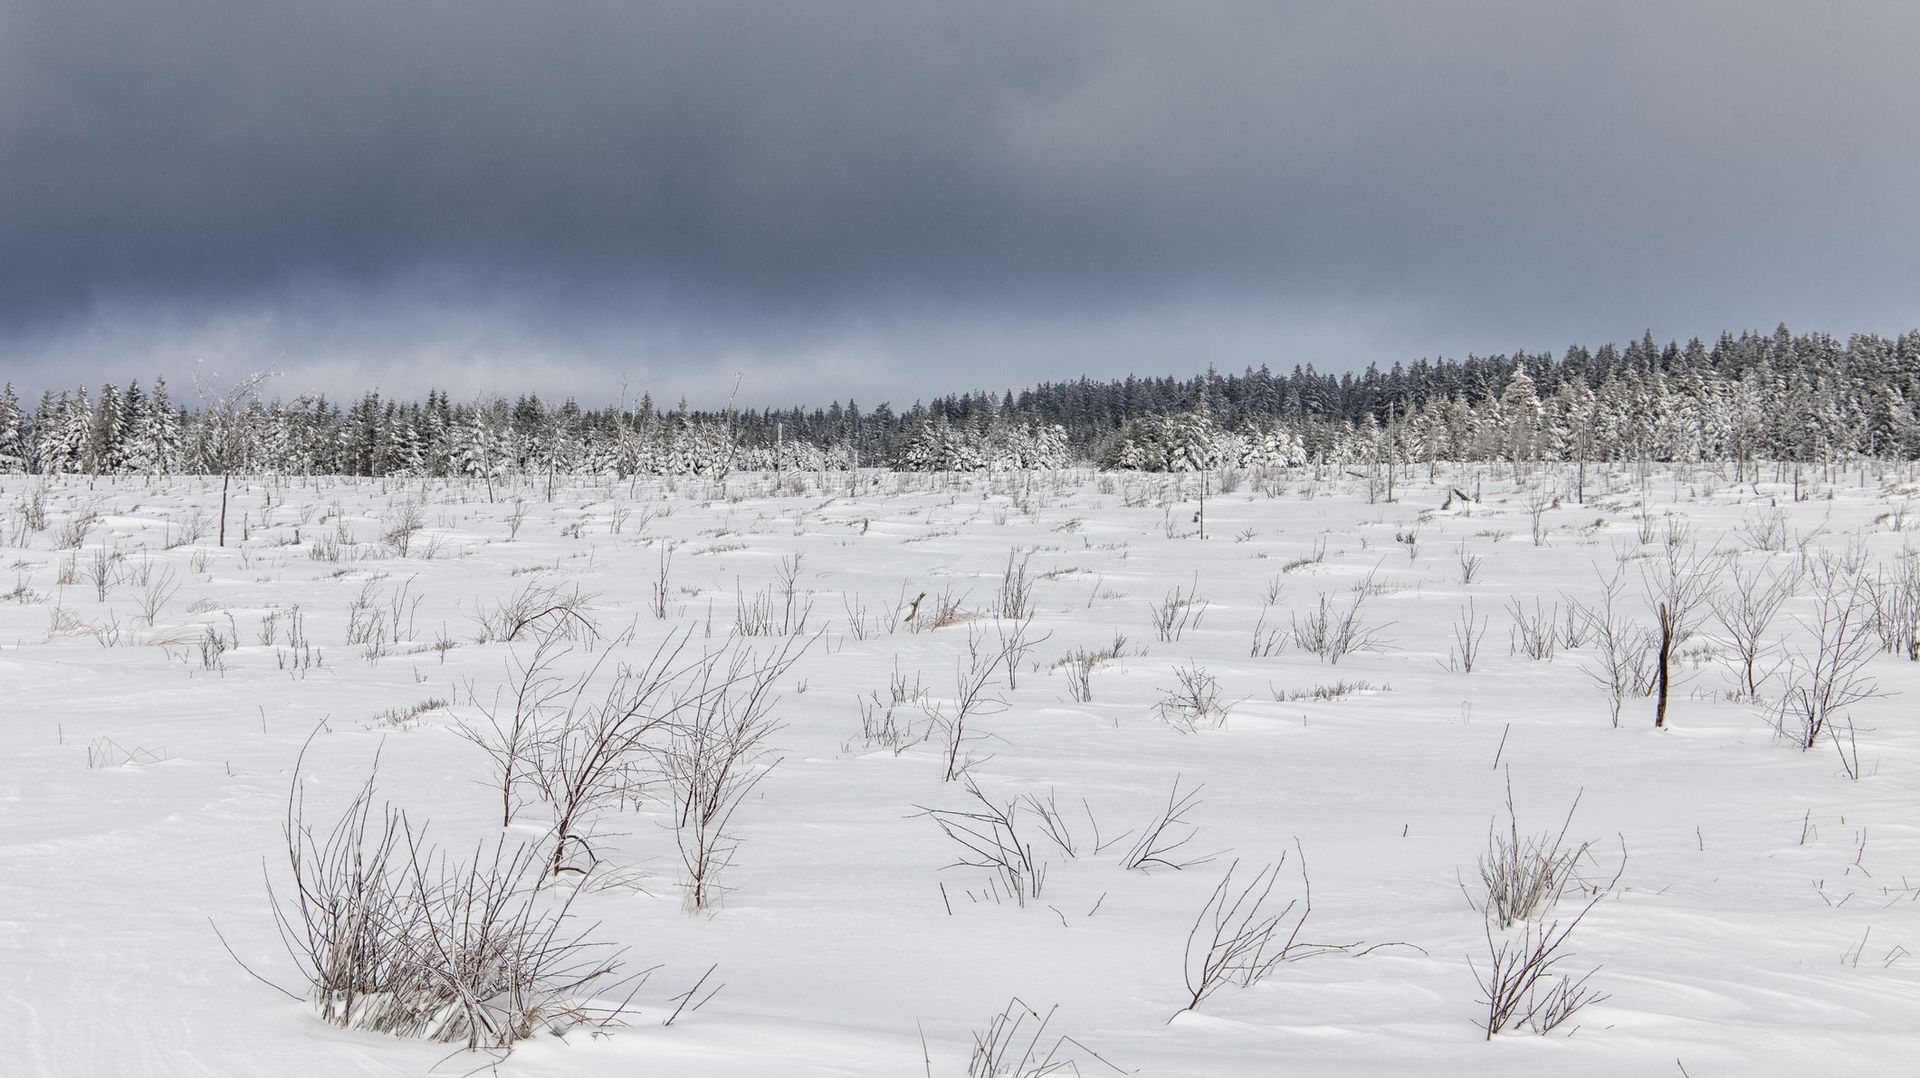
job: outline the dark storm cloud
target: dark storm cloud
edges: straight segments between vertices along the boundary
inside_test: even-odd
[[[23,373],[32,359],[133,365],[268,348],[291,364],[377,378],[382,356],[450,381],[463,366],[592,378],[637,361],[663,383],[698,387],[716,365],[799,378],[811,399],[882,386],[926,391],[1060,374],[1316,360],[1324,366],[1468,347],[1492,350],[1655,331],[1673,336],[1787,319],[1813,328],[1898,330],[1919,322],[1919,176],[1920,8],[1912,4],[1030,3],[185,3],[0,0],[0,358]]]

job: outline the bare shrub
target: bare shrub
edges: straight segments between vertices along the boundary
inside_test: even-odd
[[[1879,569],[1867,584],[1873,604],[1871,615],[1873,629],[1886,652],[1903,655],[1910,661],[1920,661],[1920,553],[1910,549],[1903,552],[1898,569],[1891,574]]]
[[[1485,972],[1470,962],[1481,991],[1486,1014],[1480,1022],[1489,1040],[1503,1031],[1523,1027],[1543,1036],[1573,1018],[1585,1006],[1609,998],[1586,986],[1595,969],[1578,976],[1561,975],[1555,967],[1571,955],[1567,948],[1571,935],[1602,896],[1596,894],[1570,921],[1545,923],[1525,922],[1518,938],[1498,938],[1490,920],[1485,927],[1489,966]]]
[[[1652,666],[1657,637],[1628,619],[1622,607],[1625,585],[1619,569],[1613,575],[1602,580],[1600,601],[1592,607],[1575,605],[1591,636],[1596,654],[1596,664],[1584,668],[1586,673],[1602,686],[1607,695],[1613,727],[1619,727],[1623,703],[1630,696],[1646,694],[1652,687]]]
[[[1197,664],[1192,666],[1174,666],[1173,671],[1176,681],[1175,688],[1160,690],[1161,698],[1155,705],[1155,713],[1173,729],[1191,733],[1206,728],[1217,728],[1224,725],[1233,705],[1223,699],[1217,678]]]
[[[1777,615],[1786,602],[1797,594],[1801,579],[1798,571],[1759,568],[1745,570],[1736,562],[1730,566],[1730,587],[1713,591],[1708,598],[1708,604],[1725,637],[1725,641],[1734,658],[1741,693],[1748,699],[1757,699],[1762,685],[1769,680],[1777,666],[1763,669],[1764,662],[1771,650],[1766,638]]]
[[[1605,998],[1586,986],[1593,970],[1578,976],[1561,975],[1556,968],[1571,953],[1566,949],[1572,934],[1598,902],[1614,889],[1625,869],[1626,855],[1623,843],[1619,867],[1606,882],[1589,882],[1578,877],[1579,863],[1590,860],[1591,842],[1571,846],[1565,836],[1580,800],[1577,794],[1558,832],[1523,835],[1519,829],[1509,780],[1506,799],[1507,829],[1490,828],[1488,852],[1478,862],[1484,896],[1469,901],[1482,915],[1489,964],[1484,972],[1469,959],[1481,990],[1485,1016],[1481,1023],[1488,1039],[1505,1030],[1523,1027],[1545,1035],[1572,1019],[1585,1006]],[[1578,912],[1569,920],[1549,919],[1555,906],[1570,891],[1585,898]],[[1518,936],[1506,935],[1517,924],[1521,928]]]
[[[497,692],[492,704],[478,708],[484,723],[463,718],[455,720],[454,732],[480,748],[492,760],[501,806],[501,827],[511,825],[519,802],[518,791],[537,762],[541,738],[548,734],[547,721],[563,708],[564,698],[585,688],[580,681],[569,682],[554,669],[567,650],[562,641],[553,634],[540,635],[530,656],[523,659],[517,652],[510,652],[507,662],[511,700],[503,705]]]
[[[1149,603],[1152,623],[1158,640],[1165,642],[1177,642],[1188,628],[1198,626],[1209,603],[1197,595],[1197,579],[1194,587],[1184,590],[1178,586],[1172,589],[1160,603]]]
[[[298,763],[282,828],[291,886],[284,895],[269,887],[273,918],[321,1017],[336,1026],[501,1050],[538,1032],[606,1024],[619,1016],[619,1006],[595,1008],[584,998],[613,985],[621,956],[574,926],[570,892],[550,896],[539,889],[541,856],[533,846],[500,841],[459,862],[428,842],[397,808],[375,805],[373,778],[368,779],[335,822],[316,829],[307,816]]]
[[[963,784],[976,806],[969,810],[934,809],[920,806],[920,814],[930,819],[961,851],[948,867],[987,870],[995,889],[1002,890],[1021,907],[1042,896],[1049,864],[1036,854],[1032,836],[1022,832],[1021,799],[1012,799],[1002,806],[989,799],[969,776]]]
[[[593,599],[577,589],[566,591],[555,585],[529,583],[508,600],[496,603],[492,611],[484,611],[477,617],[480,627],[479,642],[513,642],[535,625],[551,621],[553,632],[569,642],[591,642],[599,636],[598,628],[584,611]]]
[[[1005,672],[1008,691],[1016,690],[1019,668],[1033,648],[1051,638],[1051,633],[1033,636],[1032,615],[1030,611],[1023,617],[1013,621],[996,619],[994,624],[1001,664]]]
[[[1145,870],[1158,866],[1179,871],[1212,861],[1216,855],[1195,855],[1185,852],[1185,848],[1198,835],[1198,828],[1186,819],[1187,814],[1200,805],[1199,795],[1204,786],[1196,787],[1183,793],[1180,788],[1180,778],[1176,776],[1165,806],[1140,829],[1140,837],[1121,860],[1121,866],[1128,870]]]
[[[1788,550],[1790,545],[1787,515],[1784,510],[1777,508],[1751,510],[1744,514],[1737,533],[1751,550],[1769,552],[1780,552]]]
[[[769,752],[765,741],[781,727],[771,712],[778,700],[774,685],[804,654],[807,646],[789,642],[765,658],[744,649],[706,660],[674,706],[666,742],[655,750],[659,769],[670,791],[676,840],[685,873],[684,907],[691,913],[711,908],[722,897],[717,877],[731,862],[739,842],[730,825],[741,803],[778,763],[762,764]]]
[[[172,569],[163,569],[159,574],[150,576],[139,597],[139,616],[149,627],[153,626],[158,617],[180,588]]]
[[[1377,635],[1389,625],[1371,625],[1365,620],[1364,610],[1372,577],[1371,573],[1361,587],[1354,591],[1352,599],[1344,604],[1337,603],[1326,593],[1320,594],[1317,607],[1303,616],[1293,615],[1291,635],[1295,643],[1331,665],[1336,665],[1342,657],[1363,650],[1372,650],[1381,646]]]
[[[1342,945],[1304,943],[1299,936],[1312,911],[1311,889],[1303,854],[1300,854],[1301,895],[1275,911],[1270,903],[1286,858],[1259,869],[1250,882],[1236,889],[1233,881],[1240,862],[1233,862],[1200,911],[1188,935],[1184,959],[1184,981],[1188,997],[1180,1013],[1194,1010],[1224,986],[1250,987],[1264,978],[1281,964],[1345,949]]]
[[[1672,659],[1675,650],[1696,630],[1707,599],[1719,576],[1713,554],[1703,552],[1688,540],[1685,525],[1669,517],[1664,554],[1650,566],[1642,563],[1642,580],[1650,605],[1654,607],[1659,634],[1655,664],[1656,728],[1666,727]]]
[[[1483,896],[1469,902],[1498,928],[1505,929],[1552,905],[1573,882],[1580,862],[1587,854],[1591,844],[1568,845],[1566,834],[1581,797],[1577,795],[1558,831],[1521,835],[1509,778],[1506,801],[1507,826],[1503,832],[1496,824],[1489,831],[1488,849],[1478,861]]]
[[[1460,620],[1452,626],[1455,643],[1451,652],[1452,665],[1464,673],[1472,673],[1479,656],[1483,639],[1488,627],[1488,621],[1483,615],[1476,625],[1474,604],[1471,599],[1462,610]]]
[[[1067,680],[1070,698],[1077,702],[1092,702],[1091,673],[1107,662],[1114,661],[1121,657],[1127,641],[1124,636],[1117,635],[1108,647],[1095,651],[1078,649],[1063,656],[1052,664],[1053,669],[1064,671]]]
[[[1016,996],[983,1029],[973,1033],[973,1045],[968,1064],[967,1078],[1045,1078],[1049,1076],[1082,1075],[1081,1055],[1099,1063],[1117,1074],[1127,1074],[1075,1039],[1062,1035],[1047,1041],[1047,1031],[1058,1006],[1051,1007],[1043,1015]]]
[[[77,550],[84,545],[90,532],[99,520],[98,514],[90,509],[82,509],[72,514],[63,524],[56,538],[56,549]]]
[[[682,658],[691,632],[669,636],[638,666],[622,664],[598,701],[585,700],[586,689],[608,657],[604,655],[591,671],[566,687],[564,706],[554,706],[550,713],[536,711],[541,727],[533,733],[537,749],[527,773],[534,790],[553,812],[553,849],[547,863],[547,874],[588,873],[599,860],[593,849],[593,831],[600,809],[628,798],[637,782],[638,757],[688,700],[675,692],[684,677],[710,660]]]
[[[995,618],[1018,622],[1030,618],[1033,612],[1032,597],[1035,579],[1029,569],[1030,552],[1023,553],[1016,550],[1009,552],[1007,562],[990,611]]]
[[[1465,585],[1472,585],[1477,578],[1484,563],[1484,556],[1468,552],[1464,540],[1459,545],[1457,551],[1461,583]]]
[[[1859,778],[1858,756],[1850,756],[1840,739],[1838,724],[1851,706],[1880,694],[1875,680],[1865,675],[1866,666],[1878,649],[1867,628],[1872,606],[1865,579],[1859,568],[1825,553],[1807,565],[1813,605],[1811,615],[1796,619],[1811,638],[1811,646],[1792,648],[1787,659],[1789,684],[1780,702],[1778,731],[1803,749],[1812,749],[1824,734],[1832,734],[1849,777]]]
[[[382,540],[399,558],[407,558],[414,538],[425,528],[424,511],[419,503],[409,498],[393,508],[383,525]]]
[[[931,729],[939,733],[945,743],[943,781],[950,782],[957,779],[976,762],[967,748],[979,735],[968,730],[968,720],[980,715],[1005,709],[1005,701],[990,692],[995,671],[1002,661],[1002,654],[987,647],[984,634],[970,626],[966,652],[956,660],[955,693],[950,702],[929,704],[927,710]]]
[[[670,575],[673,552],[675,544],[671,542],[663,542],[658,549],[656,576],[651,586],[650,603],[651,610],[656,619],[665,620],[668,616],[668,608],[670,597]]]
[[[1521,654],[1534,661],[1552,661],[1559,643],[1559,608],[1557,604],[1549,611],[1542,608],[1539,599],[1535,599],[1533,612],[1529,614],[1517,598],[1509,601],[1507,610],[1514,623],[1510,631],[1510,653]]]

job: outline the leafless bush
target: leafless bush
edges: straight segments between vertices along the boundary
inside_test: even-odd
[[[1091,673],[1106,662],[1118,660],[1123,653],[1126,641],[1125,637],[1117,635],[1108,647],[1095,651],[1076,649],[1052,663],[1054,669],[1064,671],[1068,684],[1070,698],[1077,702],[1092,702]]]
[[[1253,631],[1249,654],[1255,658],[1271,657],[1283,651],[1290,635],[1288,630],[1269,626],[1268,620],[1273,608],[1279,602],[1281,590],[1277,578],[1269,586],[1263,601],[1261,611]]]
[[[1156,866],[1180,870],[1211,862],[1216,854],[1196,855],[1185,852],[1185,847],[1198,835],[1198,827],[1186,820],[1186,815],[1200,804],[1199,795],[1203,787],[1196,787],[1183,793],[1180,788],[1180,779],[1176,776],[1165,806],[1140,829],[1140,837],[1121,860],[1121,866],[1128,870],[1145,870]]]
[[[668,740],[655,751],[659,767],[671,794],[676,839],[686,876],[684,906],[690,913],[710,909],[722,896],[717,877],[731,862],[739,842],[730,825],[741,803],[777,764],[762,764],[769,753],[765,741],[781,727],[771,712],[778,700],[774,685],[803,655],[807,647],[790,642],[764,658],[744,649],[705,660],[672,709]]]
[[[975,761],[969,753],[968,747],[978,736],[967,728],[968,721],[975,716],[1004,709],[1005,701],[990,693],[995,671],[1002,662],[1002,654],[987,647],[984,634],[970,627],[966,653],[956,660],[955,695],[950,702],[929,704],[928,711],[931,728],[940,734],[945,743],[943,781],[951,782],[960,777]]]
[[[924,735],[917,736],[913,731],[911,715],[902,717],[900,701],[889,703],[881,700],[879,692],[871,692],[867,696],[854,698],[861,717],[861,736],[863,744],[870,749],[876,745],[893,751],[896,755],[920,741]]]
[[[161,570],[157,576],[150,577],[139,599],[140,617],[149,627],[153,626],[158,616],[180,588],[171,569]]]
[[[1263,979],[1281,964],[1347,948],[1341,946],[1301,942],[1300,934],[1312,911],[1310,882],[1302,853],[1300,871],[1302,894],[1274,912],[1270,903],[1286,858],[1261,868],[1245,886],[1235,889],[1234,878],[1239,862],[1233,862],[1196,918],[1187,938],[1184,962],[1184,977],[1188,998],[1180,1013],[1193,1010],[1227,984],[1247,988]]]
[[[1478,859],[1482,896],[1469,902],[1498,928],[1507,929],[1555,903],[1574,881],[1580,861],[1587,856],[1591,843],[1568,845],[1566,834],[1581,797],[1577,794],[1558,832],[1544,832],[1522,835],[1518,826],[1510,779],[1506,799],[1507,828],[1503,830],[1496,825],[1489,829],[1488,851]]]
[[[1554,657],[1559,641],[1559,608],[1557,604],[1549,611],[1543,609],[1536,597],[1533,614],[1528,614],[1517,598],[1509,601],[1507,610],[1514,623],[1510,633],[1510,653],[1524,655],[1533,661],[1549,661]]]
[[[1920,552],[1908,550],[1903,553],[1897,570],[1891,574],[1879,570],[1867,584],[1873,605],[1871,616],[1873,628],[1885,651],[1906,656],[1909,661],[1920,661]]]
[[[1478,862],[1484,896],[1469,901],[1482,914],[1488,954],[1488,970],[1473,966],[1486,1009],[1482,1025],[1489,1039],[1502,1031],[1523,1026],[1543,1035],[1574,1017],[1584,1006],[1604,998],[1587,987],[1592,971],[1576,977],[1558,974],[1556,966],[1570,954],[1566,948],[1572,933],[1599,901],[1614,889],[1625,869],[1626,856],[1623,844],[1619,866],[1609,881],[1591,882],[1578,878],[1579,864],[1590,860],[1591,843],[1569,845],[1566,834],[1580,799],[1577,794],[1558,832],[1521,835],[1509,780],[1506,799],[1507,829],[1489,828],[1489,849]],[[1571,890],[1586,899],[1570,921],[1548,920],[1554,907]],[[1517,925],[1522,928],[1518,937],[1503,935]]]
[[[670,596],[670,573],[674,546],[674,542],[661,542],[658,552],[657,571],[651,589],[651,609],[656,619],[665,620],[668,616],[668,607]]]
[[[1786,602],[1797,594],[1801,579],[1798,571],[1757,568],[1746,571],[1736,561],[1730,568],[1730,586],[1710,593],[1707,602],[1725,636],[1725,642],[1736,659],[1740,690],[1747,699],[1757,699],[1762,685],[1770,678],[1777,666],[1763,670],[1763,664],[1771,649],[1766,637],[1777,615]]]
[[[77,550],[84,545],[91,531],[98,521],[98,514],[90,509],[83,509],[75,512],[64,522],[56,539],[56,549]]]
[[[973,1046],[968,1065],[967,1078],[1045,1078],[1049,1076],[1082,1075],[1079,1057],[1083,1055],[1120,1074],[1127,1074],[1075,1039],[1062,1035],[1046,1041],[1047,1031],[1058,1006],[1052,1007],[1043,1015],[1016,996],[990,1021],[985,1029],[973,1032]]]
[[[1545,515],[1548,510],[1560,507],[1560,499],[1549,491],[1537,489],[1530,492],[1525,503],[1530,522],[1530,531],[1533,544],[1537,547],[1546,545],[1547,528],[1545,524]]]
[[[591,642],[599,637],[598,628],[585,612],[593,597],[582,593],[576,588],[565,592],[559,586],[529,583],[508,600],[496,603],[492,611],[484,611],[476,617],[480,627],[478,642],[513,642],[535,625],[551,623],[551,631],[570,642]]]
[[[121,554],[102,544],[91,551],[82,568],[82,577],[95,587],[97,601],[105,602],[111,587],[118,582],[119,575],[118,571]]]
[[[1671,659],[1674,652],[1696,629],[1706,602],[1718,579],[1718,567],[1712,554],[1703,552],[1687,540],[1685,525],[1669,517],[1664,555],[1649,567],[1644,562],[1641,569],[1644,588],[1656,615],[1659,632],[1655,664],[1656,728],[1665,728],[1671,677]]]
[[[994,623],[1001,660],[1009,691],[1017,689],[1018,669],[1032,649],[1051,638],[1051,632],[1034,637],[1032,629],[1032,614],[1030,610],[1025,616],[1017,620],[996,619]]]
[[[466,861],[456,861],[434,846],[393,806],[376,807],[371,776],[335,822],[318,829],[308,821],[298,764],[282,827],[291,887],[283,895],[268,885],[275,923],[308,988],[308,996],[323,1019],[337,1026],[463,1044],[469,1049],[505,1049],[537,1032],[605,1024],[618,1018],[620,1007],[596,1008],[583,998],[612,985],[621,957],[574,928],[570,894],[550,898],[539,889],[541,855],[530,845],[481,847]]]
[[[1189,627],[1197,627],[1209,603],[1197,595],[1197,580],[1193,589],[1184,590],[1177,586],[1170,591],[1161,603],[1149,603],[1151,616],[1157,639],[1164,642],[1177,642]]]
[[[1583,1007],[1607,998],[1586,986],[1594,970],[1575,977],[1557,973],[1556,966],[1571,955],[1567,948],[1570,937],[1601,896],[1596,894],[1570,921],[1545,923],[1525,922],[1519,938],[1497,938],[1491,920],[1485,925],[1489,967],[1485,973],[1473,965],[1486,1010],[1482,1025],[1488,1039],[1506,1030],[1523,1027],[1544,1036],[1574,1017]]]
[[[414,537],[425,528],[423,508],[418,502],[408,499],[395,506],[384,523],[382,539],[399,558],[407,558]]]
[[[1029,900],[1041,898],[1049,864],[1036,854],[1032,837],[1022,832],[1021,801],[1016,798],[1000,806],[987,797],[970,777],[964,780],[965,789],[977,806],[970,810],[951,810],[920,807],[920,814],[930,819],[946,837],[958,845],[961,851],[948,868],[985,869],[998,886],[1022,908]]]
[[[1463,540],[1458,546],[1458,558],[1462,585],[1471,585],[1478,576],[1485,559],[1480,555],[1468,552]]]
[[[1320,594],[1317,607],[1303,616],[1293,615],[1291,635],[1294,641],[1329,664],[1336,665],[1342,657],[1363,650],[1372,650],[1380,646],[1378,635],[1387,625],[1369,625],[1365,619],[1364,605],[1369,595],[1366,589],[1354,591],[1352,599],[1343,605],[1335,602],[1327,593]]]
[[[486,753],[492,762],[500,797],[502,827],[511,825],[519,803],[519,787],[530,779],[529,772],[536,764],[542,737],[548,735],[548,721],[564,708],[564,698],[585,688],[583,678],[570,681],[556,672],[557,661],[568,652],[562,641],[552,634],[539,635],[532,653],[524,659],[516,652],[510,652],[507,662],[511,700],[503,704],[497,692],[492,704],[478,708],[484,723],[463,718],[455,721],[454,732]]]
[[[1024,553],[1010,550],[1000,585],[997,589],[991,612],[994,617],[1017,622],[1030,618],[1033,612],[1032,595],[1035,579],[1029,570],[1030,553]]]
[[[546,867],[549,875],[589,872],[598,859],[593,847],[593,830],[601,808],[631,795],[640,756],[673,719],[677,710],[690,702],[678,691],[684,678],[709,660],[685,657],[690,632],[668,636],[641,665],[622,664],[599,699],[588,702],[585,691],[610,656],[612,648],[583,677],[565,686],[564,706],[554,706],[551,712],[535,711],[542,726],[533,733],[536,749],[525,770],[533,788],[553,813],[554,846]],[[559,705],[560,696],[546,696],[545,701]]]
[[[1864,672],[1877,649],[1867,627],[1872,605],[1862,572],[1825,552],[1807,565],[1813,605],[1811,615],[1796,619],[1812,640],[1812,647],[1798,647],[1788,652],[1788,685],[1780,705],[1778,724],[1780,733],[1805,750],[1816,746],[1822,734],[1831,733],[1850,778],[1859,778],[1857,757],[1850,757],[1839,736],[1838,723],[1851,706],[1880,694],[1876,682]]]
[[[877,637],[886,626],[886,621],[879,613],[870,611],[857,595],[851,596],[843,595],[842,600],[845,613],[848,633],[857,641],[865,641]]]
[[[1475,613],[1472,599],[1462,610],[1460,619],[1453,627],[1455,643],[1451,653],[1453,664],[1463,673],[1472,673],[1480,652],[1482,642],[1488,627],[1487,619],[1483,616],[1476,625],[1474,618]]]
[[[802,554],[793,554],[782,558],[776,570],[776,589],[781,602],[781,614],[780,631],[782,635],[789,636],[805,635],[813,601],[811,595],[801,591],[798,586],[803,559]]]
[[[1621,604],[1626,587],[1617,569],[1612,577],[1602,579],[1601,598],[1595,606],[1579,606],[1579,611],[1593,639],[1597,665],[1585,667],[1586,673],[1602,686],[1608,697],[1612,724],[1618,728],[1623,703],[1630,696],[1646,694],[1652,688],[1652,666],[1657,638],[1644,628],[1634,625],[1626,616]]]
[[[1224,725],[1233,705],[1222,698],[1217,678],[1196,664],[1192,666],[1174,666],[1173,671],[1177,683],[1174,688],[1161,690],[1161,698],[1155,705],[1155,713],[1173,729],[1190,733],[1206,728],[1217,728]]]
[[[1774,508],[1763,510],[1752,510],[1743,515],[1742,523],[1736,531],[1751,550],[1773,552],[1787,551],[1790,545],[1787,515],[1784,510]]]

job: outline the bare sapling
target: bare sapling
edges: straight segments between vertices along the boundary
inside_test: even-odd
[[[1865,673],[1867,665],[1879,649],[1868,627],[1873,603],[1861,568],[1824,552],[1807,565],[1813,608],[1809,614],[1796,618],[1811,644],[1791,649],[1788,660],[1789,685],[1780,703],[1778,728],[1782,736],[1810,751],[1825,733],[1831,736],[1849,777],[1858,779],[1860,771],[1850,723],[1846,740],[1842,741],[1840,725],[1850,707],[1881,694],[1876,681]]]
[[[1193,586],[1184,590],[1178,586],[1172,589],[1160,603],[1148,602],[1157,640],[1164,642],[1178,642],[1189,627],[1197,628],[1209,604],[1206,600],[1197,595],[1197,578]]]
[[[1669,520],[1668,540],[1661,555],[1652,568],[1642,567],[1643,587],[1656,616],[1658,640],[1654,672],[1656,701],[1655,728],[1666,728],[1672,673],[1672,659],[1677,647],[1695,632],[1720,572],[1715,555],[1686,540],[1685,529]]]
[[[997,619],[994,623],[1001,662],[1005,672],[1008,691],[1017,690],[1019,668],[1034,648],[1050,639],[1052,634],[1047,633],[1037,636],[1033,635],[1032,614],[1030,610],[1020,619]]]
[[[587,874],[598,861],[591,837],[599,812],[611,803],[626,799],[638,781],[639,757],[689,701],[677,691],[684,676],[703,665],[704,659],[686,657],[690,630],[666,637],[642,665],[621,665],[599,700],[586,700],[588,688],[615,649],[609,649],[588,673],[570,686],[564,707],[544,722],[529,777],[539,796],[553,811],[553,849],[547,863],[548,875]]]
[[[1031,553],[1011,550],[999,586],[996,592],[991,612],[995,618],[1018,622],[1029,619],[1033,612],[1033,591],[1035,579],[1029,568]]]
[[[1186,819],[1187,814],[1202,803],[1198,797],[1204,786],[1197,786],[1183,793],[1180,788],[1180,777],[1176,776],[1164,807],[1139,830],[1140,837],[1121,860],[1123,869],[1144,871],[1159,867],[1180,871],[1213,861],[1217,854],[1193,854],[1185,849],[1198,833],[1198,828]]]
[[[1481,616],[1476,623],[1474,601],[1470,598],[1468,604],[1462,608],[1460,618],[1453,626],[1454,644],[1451,654],[1452,661],[1451,666],[1463,673],[1471,674],[1479,657],[1483,639],[1488,627],[1487,617]]]
[[[1750,701],[1759,699],[1761,687],[1777,672],[1779,664],[1767,662],[1774,650],[1767,637],[1781,608],[1798,593],[1802,577],[1797,568],[1744,568],[1736,561],[1729,567],[1729,587],[1714,590],[1707,601],[1731,654],[1740,695]]]
[[[654,750],[659,769],[671,794],[674,830],[684,872],[684,908],[691,913],[711,909],[721,898],[718,876],[730,864],[740,842],[730,825],[742,802],[779,762],[764,763],[770,752],[766,742],[782,726],[771,712],[778,702],[776,684],[804,654],[812,640],[797,645],[791,640],[764,657],[742,648],[707,658],[681,691],[673,710],[666,741]]]
[[[943,781],[950,782],[960,778],[977,760],[970,755],[967,747],[979,737],[967,727],[969,720],[983,714],[995,713],[1005,708],[1005,701],[992,693],[995,672],[1004,659],[1002,653],[988,647],[984,632],[969,625],[966,652],[956,659],[955,692],[951,701],[931,703],[927,709],[931,725],[944,741]]]
[[[1621,569],[1616,569],[1612,576],[1602,578],[1599,602],[1591,606],[1578,606],[1577,611],[1592,641],[1595,663],[1584,668],[1586,673],[1601,686],[1607,695],[1612,725],[1619,728],[1624,701],[1629,697],[1649,693],[1654,686],[1651,672],[1655,640],[1646,629],[1634,624],[1626,615],[1623,601],[1626,587]]]
[[[569,650],[555,634],[541,634],[532,652],[523,659],[517,651],[507,657],[509,700],[503,702],[497,692],[491,705],[478,708],[483,722],[459,717],[453,726],[456,733],[482,750],[492,762],[500,801],[502,827],[511,825],[520,802],[519,790],[530,778],[543,738],[549,736],[548,721],[564,708],[565,698],[577,695],[583,687],[579,680],[564,678],[554,667]]]
[[[1233,862],[1198,914],[1188,935],[1184,959],[1185,1004],[1175,1016],[1195,1009],[1225,986],[1251,987],[1280,965],[1319,955],[1347,950],[1348,946],[1305,942],[1299,937],[1312,911],[1311,886],[1304,859],[1295,841],[1300,864],[1301,895],[1274,909],[1274,893],[1287,856],[1258,870],[1247,884],[1236,887],[1234,880],[1240,862]]]

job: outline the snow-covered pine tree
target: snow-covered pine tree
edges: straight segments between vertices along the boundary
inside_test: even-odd
[[[26,418],[20,406],[13,387],[9,381],[0,392],[0,473],[17,474],[28,471],[30,466],[29,433]]]

